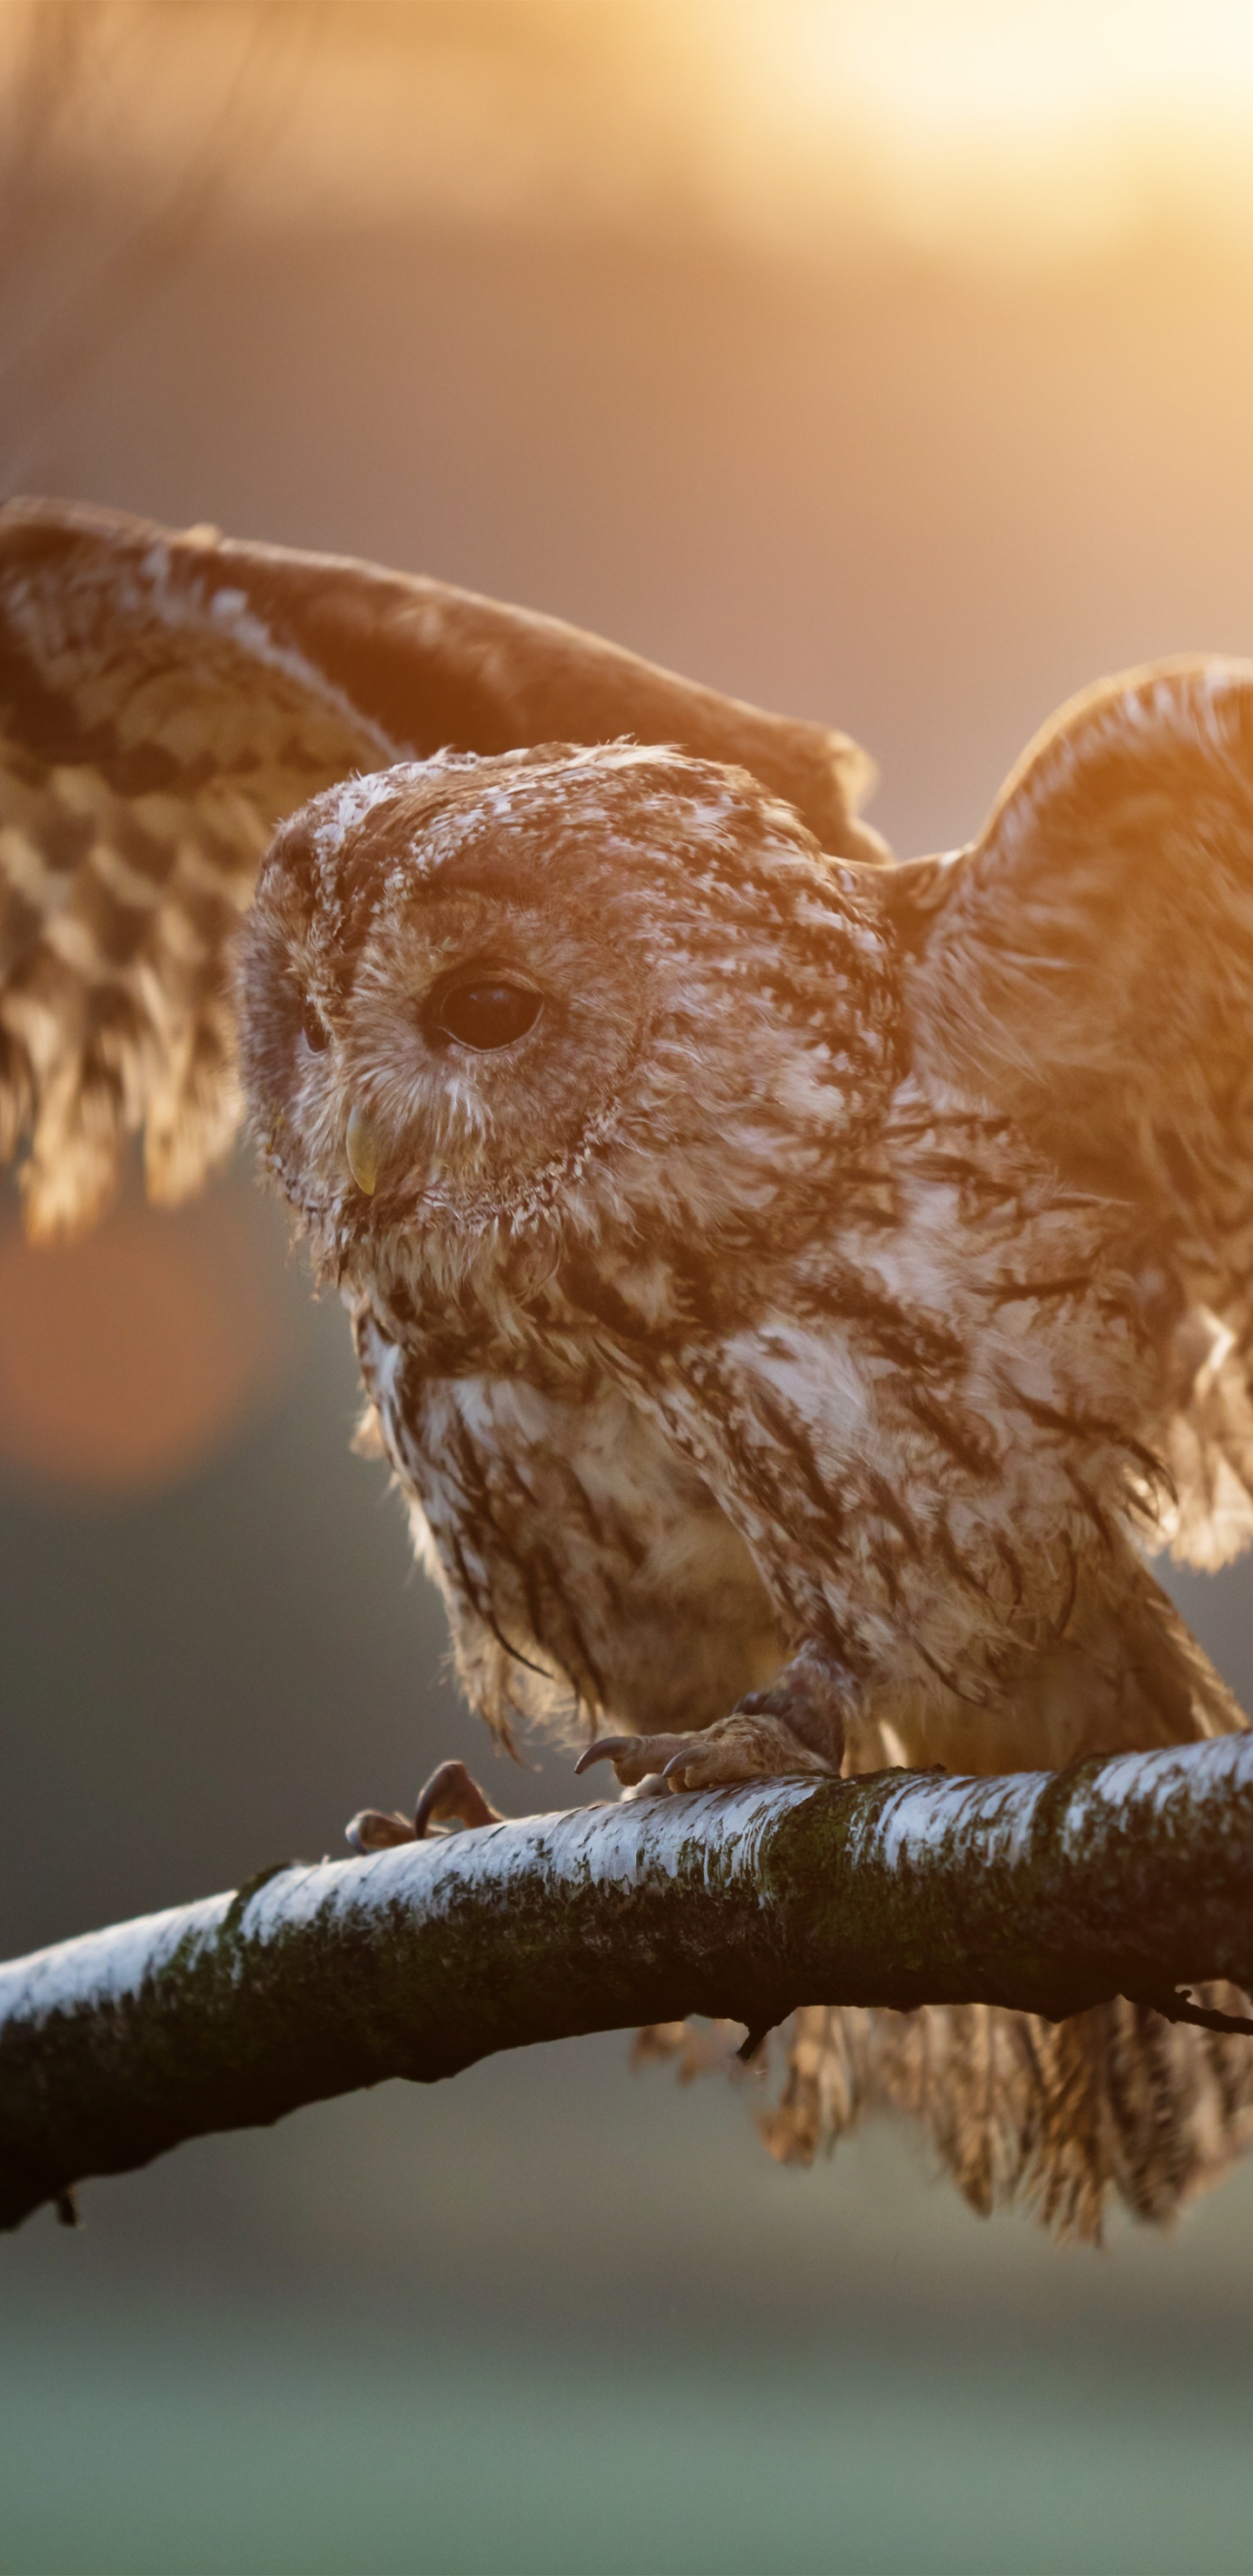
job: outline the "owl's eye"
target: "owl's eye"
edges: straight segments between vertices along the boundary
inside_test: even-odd
[[[493,1051],[507,1046],[529,1031],[540,1011],[540,995],[530,988],[495,978],[479,977],[445,988],[426,1015],[427,1029],[444,1035],[476,1051]]]
[[[322,1053],[329,1044],[330,1032],[316,1007],[310,999],[306,998],[302,1006],[300,1022],[301,1033],[307,1046],[314,1053]]]

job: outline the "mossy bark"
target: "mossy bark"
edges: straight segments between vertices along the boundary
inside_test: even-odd
[[[0,2225],[9,2227],[86,2176],[135,2168],[193,2134],[272,2122],[300,2105],[398,2076],[432,2082],[500,2049],[697,2013],[739,2020],[761,2032],[803,2002],[912,2008],[927,2002],[992,2001],[1060,2019],[1120,1992],[1171,2009],[1176,1988],[1219,1978],[1253,1989],[1253,1735],[1138,1755],[1088,1760],[1063,1773],[972,1779],[893,1771],[846,1783],[791,1780],[523,1819],[339,1863],[282,1867],[242,1890],[69,1942],[0,1967]]]

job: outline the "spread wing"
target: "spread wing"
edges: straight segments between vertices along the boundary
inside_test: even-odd
[[[915,1044],[922,1062],[1034,1134],[1065,1178],[1126,1204],[1128,1261],[1140,1282],[1146,1325],[1162,1349],[1162,1423],[1153,1426],[1179,1491],[1175,1552],[1198,1564],[1222,1563],[1253,1531],[1253,1421],[1248,1384],[1253,1305],[1253,665],[1212,659],[1156,665],[1100,686],[1065,709],[1023,757],[975,846],[950,861],[925,861],[900,871],[889,895],[912,955],[906,979]]]
[[[30,1230],[45,1235],[89,1222],[108,1198],[128,1136],[142,1130],[150,1194],[172,1201],[196,1186],[239,1125],[230,982],[231,940],[275,824],[308,796],[346,776],[448,746],[489,752],[551,740],[596,741],[630,733],[743,765],[798,807],[828,849],[863,858],[878,852],[853,815],[873,772],[852,743],[820,726],[788,722],[678,679],[559,622],[348,560],[223,541],[210,529],[173,534],[131,517],[66,505],[28,501],[0,509],[0,1163],[28,1139],[22,1178]]]

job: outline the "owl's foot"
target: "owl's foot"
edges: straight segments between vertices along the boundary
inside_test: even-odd
[[[785,1722],[771,1716],[736,1712],[704,1729],[687,1734],[629,1735],[600,1739],[587,1748],[575,1766],[580,1774],[602,1759],[611,1762],[619,1782],[629,1791],[654,1780],[659,1792],[714,1787],[763,1777],[805,1773],[832,1775],[833,1765],[807,1748]]]
[[[423,1787],[412,1822],[398,1811],[363,1810],[346,1827],[346,1839],[355,1850],[363,1854],[427,1838],[431,1832],[503,1821],[460,1760],[448,1760],[438,1766]]]
[[[827,1648],[813,1640],[803,1644],[766,1689],[743,1696],[733,1716],[770,1720],[786,1729],[815,1760],[813,1767],[837,1777],[840,1773],[845,1750],[846,1721],[855,1706],[856,1686],[848,1671]]]
[[[839,1777],[843,1755],[845,1712],[849,1704],[850,1678],[822,1647],[808,1644],[800,1649],[768,1689],[747,1695],[729,1716],[688,1734],[628,1735],[599,1739],[585,1750],[575,1767],[580,1774],[601,1760],[610,1760],[620,1783],[630,1791],[655,1781],[658,1791],[706,1788],[763,1777],[808,1774]]]

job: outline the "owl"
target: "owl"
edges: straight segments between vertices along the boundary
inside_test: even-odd
[[[506,1746],[525,1725],[556,1730],[636,1796],[795,1772],[834,1777],[903,1764],[992,1773],[1239,1730],[1247,1721],[1147,1567],[1153,1550],[1214,1568],[1253,1532],[1253,1066],[1253,666],[1212,659],[1160,664],[1102,684],[1064,709],[1024,755],[970,849],[898,866],[856,813],[872,771],[847,738],[717,697],[552,621],[363,566],[37,502],[0,513],[0,1117],[37,1237],[82,1224],[101,1209],[133,1134],[158,1200],[192,1189],[248,1116],[265,1167],[352,1322],[374,1442],[408,1503],[417,1553],[444,1595],[461,1685]],[[990,2007],[797,2014],[767,2143],[802,2161],[877,2104],[913,2110],[977,2208],[1023,2197],[1060,2232],[1094,2236],[1112,2199],[1158,2219],[1223,2169],[1253,2131],[1247,2044],[1116,2003],[1057,2027]],[[442,1766],[412,1821],[363,1811],[359,1848],[494,1813],[457,1766]]]

